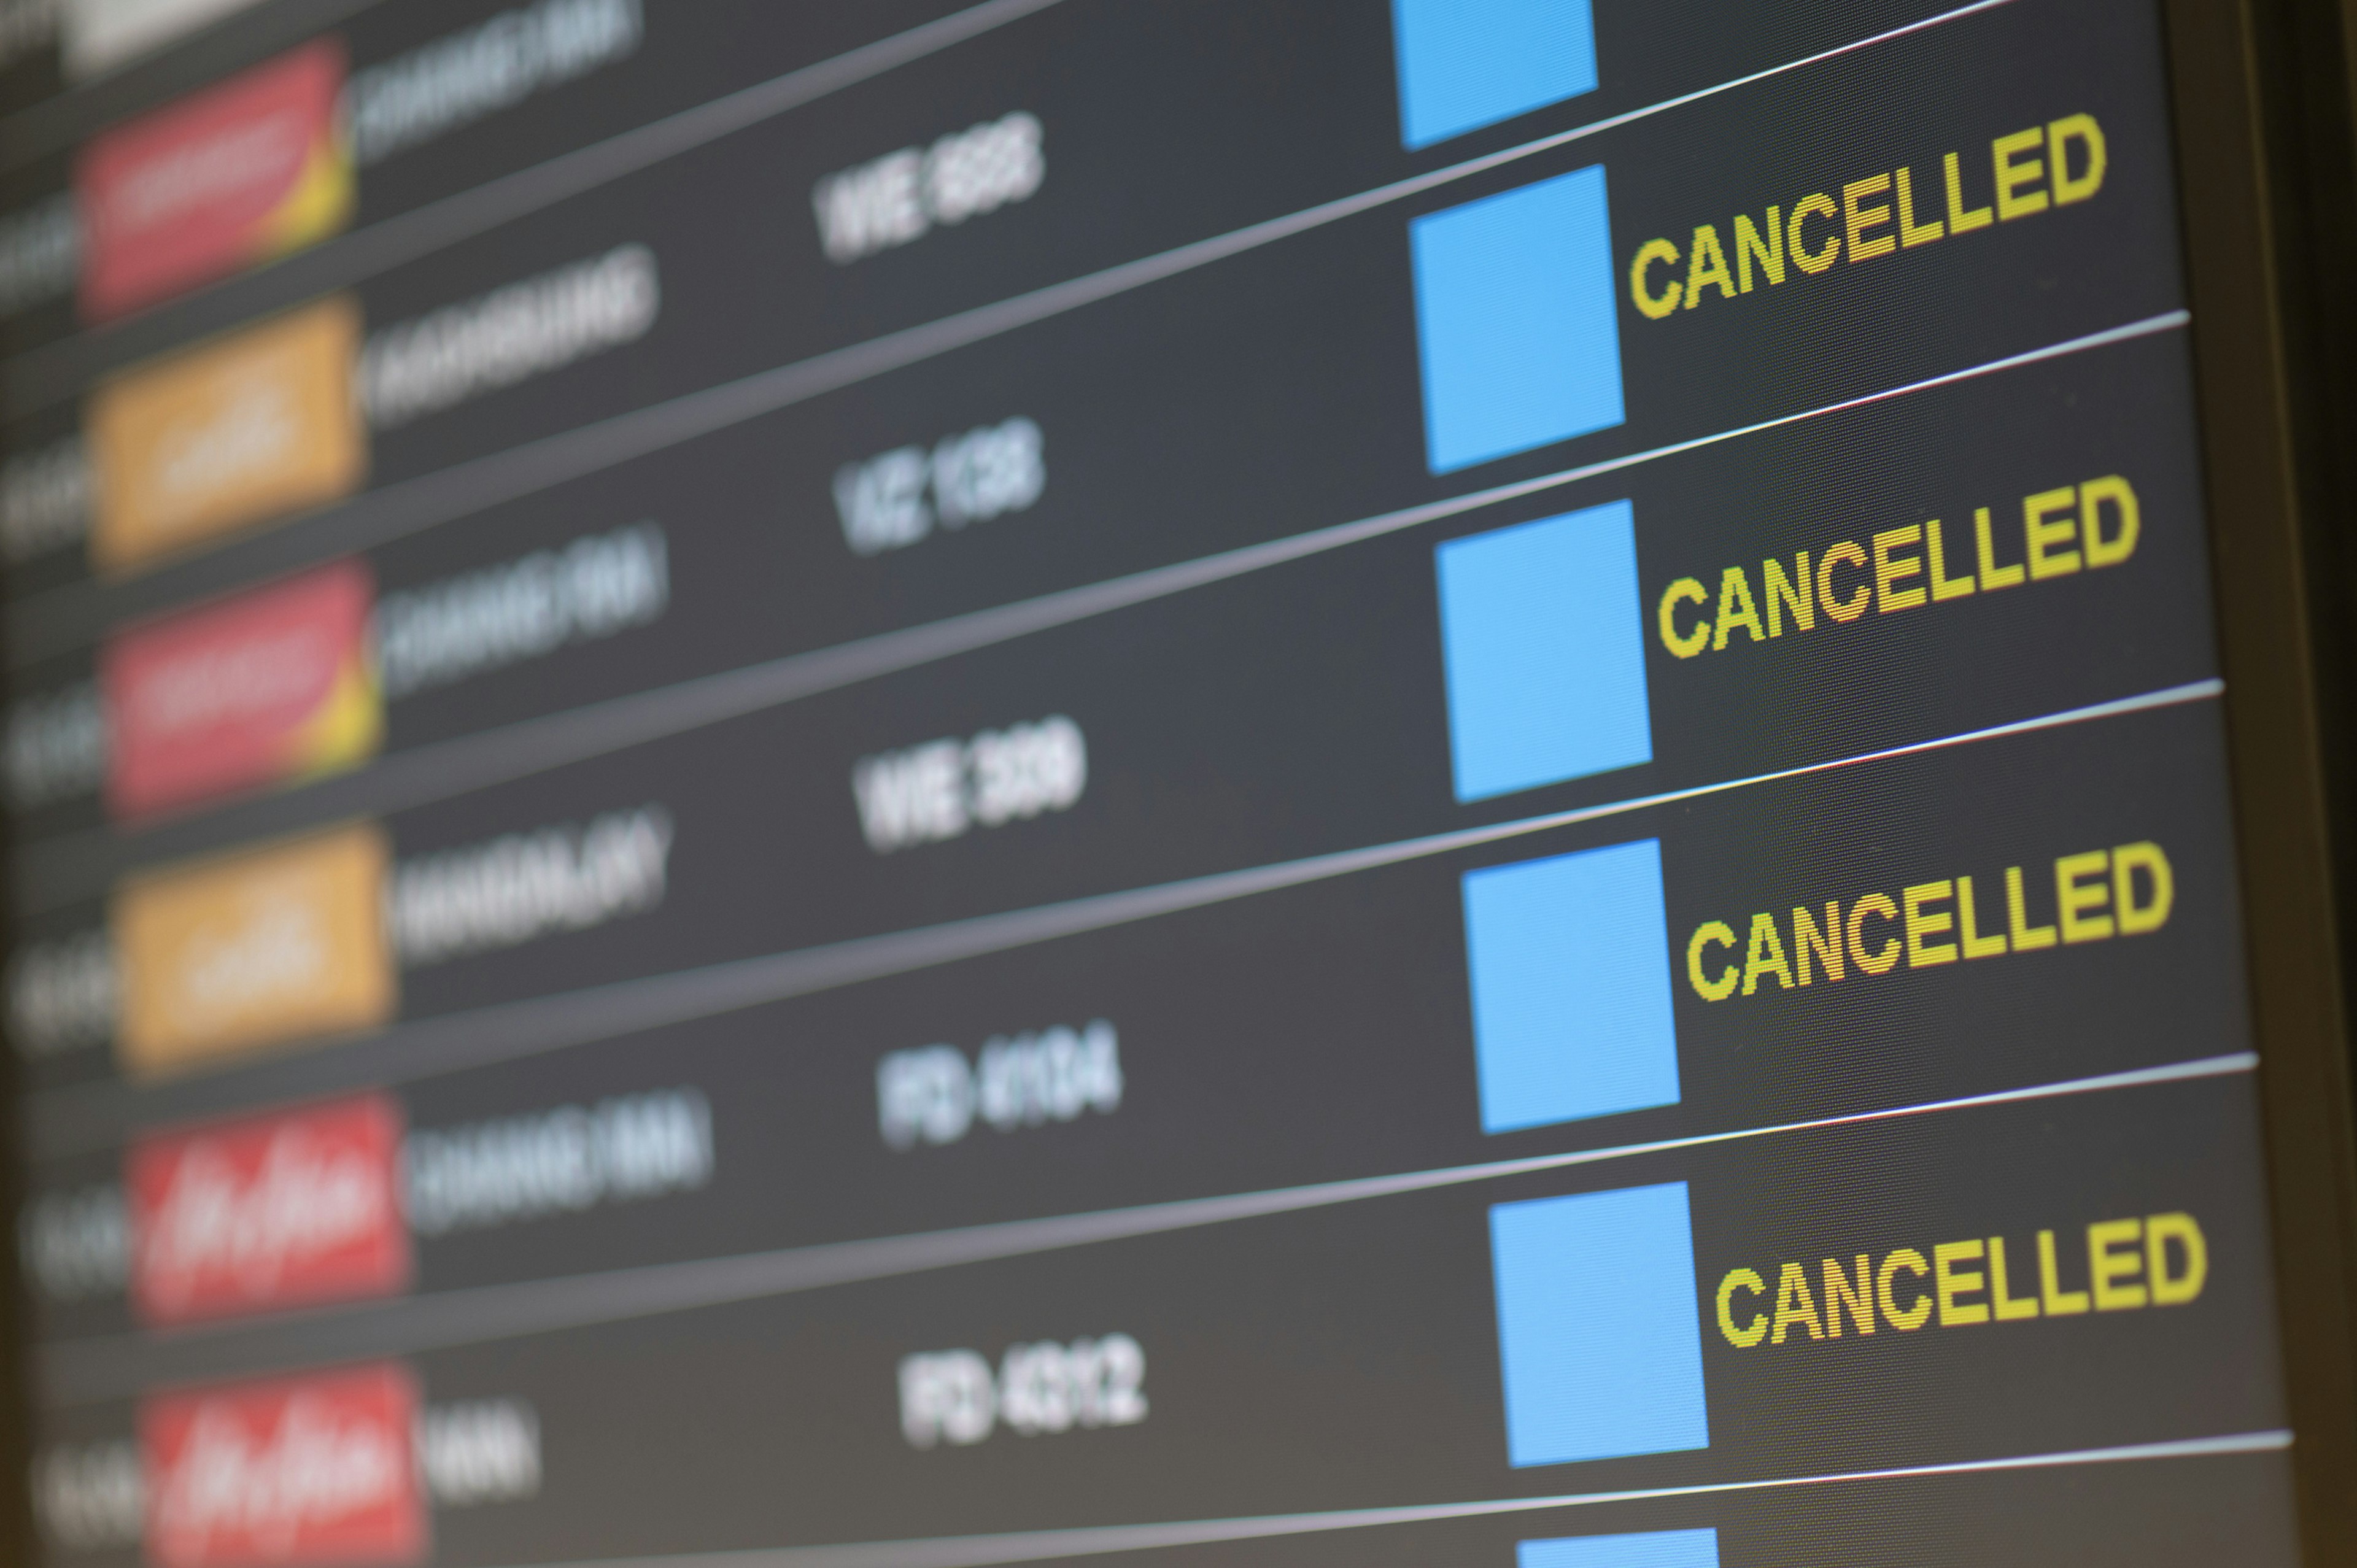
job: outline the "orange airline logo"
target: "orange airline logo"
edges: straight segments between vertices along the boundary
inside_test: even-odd
[[[90,549],[100,570],[123,571],[273,517],[340,499],[361,484],[367,466],[366,435],[351,381],[363,327],[356,301],[339,295],[125,373],[94,392],[84,415],[97,487]]]
[[[303,1036],[367,1029],[389,1020],[397,1006],[397,986],[382,911],[391,847],[381,827],[362,823],[136,877],[123,884],[111,901],[110,924],[120,967],[122,1012],[116,1050],[126,1071],[141,1077],[201,1069],[218,1060]]]

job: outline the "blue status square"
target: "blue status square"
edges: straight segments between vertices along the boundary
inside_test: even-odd
[[[1652,757],[1645,663],[1645,642],[1632,508],[1624,500],[1444,542],[1436,552],[1455,794],[1462,803],[1645,763]]]
[[[1605,169],[1600,164],[1419,218],[1410,230],[1429,469],[1443,473],[1622,424],[1625,417]]]
[[[1706,1529],[1526,1541],[1518,1543],[1516,1568],[1718,1568],[1717,1531]]]
[[[1706,1448],[1708,1434],[1687,1187],[1681,1182],[1492,1206],[1491,1222],[1510,1461],[1516,1467]]]
[[[1650,839],[1467,873],[1461,885],[1480,1104],[1484,1133],[1493,1133],[1676,1103],[1681,1098],[1660,842]]]
[[[1393,0],[1403,144],[1412,150],[1593,91],[1598,84],[1590,0]]]

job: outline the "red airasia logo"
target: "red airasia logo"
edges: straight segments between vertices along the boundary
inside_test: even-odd
[[[148,1560],[158,1568],[323,1568],[327,1565],[406,1564],[422,1558],[427,1544],[427,1524],[413,1437],[419,1402],[414,1381],[404,1368],[382,1363],[340,1371],[150,1397],[139,1413],[140,1444],[148,1484],[145,1537]]]
[[[374,752],[382,729],[381,707],[366,650],[366,630],[373,599],[373,578],[364,564],[346,561],[204,608],[117,634],[102,655],[102,677],[111,733],[107,798],[116,816],[138,816],[232,791],[349,767]]]
[[[372,1095],[275,1115],[148,1137],[128,1152],[125,1181],[133,1235],[132,1297],[140,1315],[151,1325],[168,1326],[263,1311],[394,1294],[408,1286],[412,1254],[397,1187],[404,1117],[390,1097]]]

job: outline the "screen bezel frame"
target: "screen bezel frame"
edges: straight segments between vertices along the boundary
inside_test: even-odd
[[[2257,0],[2164,0],[2165,29],[2217,623],[2252,1016],[2262,1060],[2255,1079],[2265,1126],[2291,1463],[2305,1558],[2319,1563],[2357,1561],[2357,1159],[2352,1159],[2352,1089],[2334,848],[2347,811],[2333,786],[2342,741],[2324,700],[2332,688],[2334,575],[2319,532],[2331,491],[2316,415],[2332,401],[2294,337],[2330,328],[2301,262],[2311,213],[2338,196],[2302,148],[2319,138],[2311,105],[2300,102],[2281,13]]]
[[[2348,428],[2329,349],[2341,344],[2341,312],[2318,294],[2319,209],[2341,216],[2352,129],[2340,99],[2320,113],[2290,55],[2316,40],[2311,19],[2293,20],[2300,0],[2160,0],[2205,495],[2251,1012],[2262,1059],[2255,1079],[2264,1122],[2287,1413],[2303,1558],[2318,1564],[2357,1562],[2357,1076],[2352,1069],[2343,972],[2357,919],[2345,918],[2337,854],[2352,819],[2348,737],[2330,700],[2340,694],[2338,625],[2352,592],[2327,530],[2338,513],[2333,432]],[[44,1562],[31,1502],[34,1415],[24,1279],[13,1247],[0,1260],[0,1404],[8,1411],[0,1459],[14,1477],[0,1499],[0,1560]],[[23,1194],[20,1083],[12,1058],[0,1070],[0,1197],[14,1217]],[[2357,21],[2330,30],[2357,52]]]

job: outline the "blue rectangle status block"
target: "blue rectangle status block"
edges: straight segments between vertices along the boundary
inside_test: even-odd
[[[1709,1443],[1687,1187],[1683,1182],[1492,1206],[1491,1220],[1509,1455],[1516,1467],[1706,1448]]]
[[[1680,1096],[1672,977],[1659,840],[1646,840],[1468,873],[1461,881],[1480,1104],[1484,1132],[1493,1133],[1676,1103]]]
[[[1441,474],[1620,424],[1625,417],[1606,176],[1600,164],[1416,219],[1410,229],[1429,469]]]
[[[1444,542],[1436,552],[1455,794],[1462,803],[1650,762],[1652,755],[1643,621],[1632,508],[1626,500]]]
[[[1598,68],[1590,0],[1393,0],[1403,144],[1413,150],[1590,91],[1598,86]]]
[[[1718,1568],[1717,1541],[1715,1529],[1688,1530],[1519,1541],[1516,1568]]]

